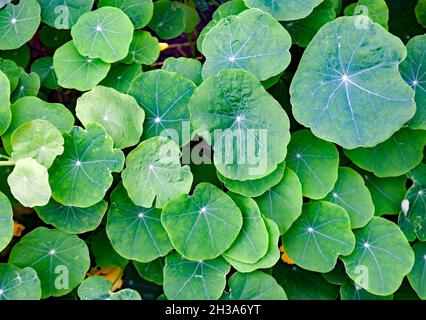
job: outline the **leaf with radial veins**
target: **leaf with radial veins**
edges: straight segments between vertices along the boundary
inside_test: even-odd
[[[0,136],[6,131],[10,124],[12,117],[10,107],[10,83],[8,77],[0,69]]]
[[[123,169],[124,161],[124,154],[118,149],[114,149],[112,138],[106,134],[105,130],[99,124],[91,124],[86,126],[86,130],[79,127],[75,127],[68,133],[64,133],[65,145],[65,153],[56,159],[49,171],[50,176],[49,179],[52,190],[52,196],[58,202],[64,205],[80,207],[84,208],[92,206],[101,201],[110,187],[113,181],[112,172],[119,172]]]
[[[196,59],[183,57],[176,58],[172,57],[167,57],[169,58],[165,59],[163,64],[162,69],[171,72],[175,72],[194,82],[197,86],[200,85],[203,80],[202,78],[201,71],[202,65],[200,61]]]
[[[20,0],[17,5],[10,3],[0,11],[0,50],[5,50],[16,49],[22,46],[32,38],[40,24],[40,17],[41,9],[39,3],[35,0]]]
[[[48,168],[50,167],[57,156],[62,154],[64,150],[63,146],[64,140],[60,131],[52,124],[48,121],[44,120],[31,120],[18,127],[12,135],[11,140],[12,150],[13,148],[12,157],[15,160],[28,158],[32,158],[38,161],[42,165]]]
[[[289,50],[291,43],[291,38],[287,31],[269,14],[256,9],[250,9],[244,11],[237,16],[229,16],[219,21],[205,36],[202,46],[202,51],[206,58],[202,71],[204,79],[217,75],[222,69],[243,69],[252,73],[261,81],[265,80],[280,73],[289,65],[291,58]]]
[[[294,117],[300,124],[310,127],[315,136],[338,144],[347,149],[353,149],[359,147],[373,147],[389,138],[414,116],[415,111],[414,92],[401,77],[397,68],[406,55],[406,50],[400,39],[394,36],[377,24],[371,23],[364,29],[356,29],[358,16],[338,18],[322,27],[305,51],[291,85],[290,91]]]
[[[26,96],[35,96],[39,93],[40,85],[40,80],[39,75],[33,72],[29,74],[28,74],[22,69],[20,69],[19,83],[16,89],[12,94],[11,97],[11,101],[14,102],[19,99]]]
[[[52,194],[51,188],[49,185],[49,176],[46,168],[40,164],[35,160],[31,158],[25,158],[17,161],[13,170],[7,180],[8,184],[13,195],[23,206],[28,207],[43,206],[47,204]]]
[[[126,57],[128,53],[130,44],[132,40],[134,28],[132,22],[125,13],[119,9],[114,7],[103,7],[89,12],[80,17],[76,24],[71,28],[71,34],[76,48],[81,55],[89,57],[93,59],[98,58],[105,62],[110,63],[116,62]]]
[[[53,226],[58,229],[71,234],[80,234],[95,230],[101,223],[102,219],[108,208],[108,203],[102,199],[99,203],[87,208],[82,208],[70,206],[64,206],[52,199],[51,199],[47,205],[40,207],[36,207],[35,210],[42,221]]]
[[[135,31],[133,35],[133,39],[130,45],[128,54],[122,61],[123,63],[130,64],[142,64],[149,65],[155,62],[158,58],[160,54],[160,48],[159,44],[158,39],[154,37],[147,31]]]
[[[43,227],[39,227],[26,235],[14,246],[10,254],[9,263],[21,267],[31,267],[36,271],[41,282],[42,294],[42,298],[55,297],[62,296],[70,292],[83,281],[90,266],[90,258],[88,248],[84,241],[74,235],[70,235],[62,231],[49,229]],[[58,275],[57,270],[64,272],[68,271],[68,286],[55,286]]]
[[[265,224],[260,212],[259,208],[254,200],[234,193],[227,193],[240,209],[243,217],[243,226],[237,238],[229,249],[223,253],[223,257],[228,257],[234,260],[250,264],[255,263],[265,256],[267,252],[269,243],[269,235]]]
[[[31,66],[31,72],[36,73],[40,79],[41,85],[49,89],[54,90],[60,89],[57,81],[57,77],[54,70],[53,63],[53,58],[49,56],[50,57],[46,57],[40,58],[33,62]]]
[[[208,183],[199,183],[191,196],[185,195],[180,195],[169,201],[163,209],[161,216],[161,221],[165,228],[175,249],[187,259],[194,260],[214,259],[229,249],[236,239],[240,232],[243,224],[243,218],[240,209],[228,195],[218,188]]]
[[[160,39],[172,39],[177,37],[183,33],[185,29],[185,13],[183,9],[179,7],[178,3],[173,1],[167,0],[159,0],[154,3],[154,9],[153,16],[148,25],[148,27],[154,31]]]
[[[75,0],[71,1],[63,0],[38,0],[41,6],[41,17],[42,21],[48,25],[57,29],[70,29],[78,20],[81,16],[91,10],[94,2],[94,0]]]
[[[415,262],[412,270],[408,275],[408,279],[411,285],[421,299],[426,299],[426,242],[418,242],[412,247],[415,255]]]
[[[279,183],[268,190],[262,195],[256,198],[255,199],[263,215],[277,223],[281,235],[286,232],[300,215],[302,211],[303,198],[302,193],[302,187],[296,174],[291,169],[286,168],[283,177]]]
[[[100,86],[101,85],[113,88],[122,93],[127,94],[128,90],[130,87],[131,83],[136,77],[142,73],[142,69],[140,65],[133,65],[117,64],[112,65],[105,79],[100,82]]]
[[[284,290],[271,275],[269,275],[261,271],[255,271],[250,273],[244,273],[236,272],[228,279],[229,294],[228,299],[231,300],[287,300],[287,296]]]
[[[154,8],[152,0],[99,0],[99,7],[109,6],[110,7],[116,7],[120,9],[129,17],[133,24],[136,30],[142,28],[148,24],[152,17]]]
[[[130,197],[135,204],[147,208],[151,208],[155,199],[155,208],[162,208],[173,198],[178,195],[185,194],[190,191],[193,179],[189,166],[181,166],[180,159],[180,150],[177,144],[165,137],[154,137],[144,141],[129,153],[126,159],[126,168],[122,174],[123,183]]]
[[[71,40],[56,50],[53,56],[53,64],[55,72],[58,78],[58,84],[65,88],[76,89],[82,91],[90,90],[106,77],[111,66],[99,59],[94,59],[82,56],[79,53]]]
[[[400,65],[399,69],[404,79],[415,91],[415,98],[417,109],[415,116],[408,122],[408,127],[415,129],[421,129],[426,130],[426,52],[426,35],[420,35],[411,39],[407,44],[407,48],[408,54],[406,59]],[[425,3],[425,10],[426,8],[426,1]]]
[[[106,231],[114,249],[123,257],[127,259],[145,263],[150,262],[169,253],[173,249],[166,231],[161,223],[161,210],[153,208],[146,208],[135,205],[129,197],[125,188],[120,184],[113,192],[111,196],[111,206],[109,210]]]
[[[13,235],[14,228],[13,215],[12,207],[10,202],[8,198],[0,191],[0,225],[2,226],[0,229],[0,253],[7,246],[12,239]]]
[[[265,177],[276,169],[278,164],[284,161],[290,136],[289,131],[289,120],[287,115],[280,105],[263,87],[259,80],[244,70],[233,69],[221,71],[218,76],[211,77],[203,82],[197,89],[190,102],[189,108],[191,115],[191,122],[198,134],[214,147],[214,163],[219,173],[229,179],[246,181]]]
[[[320,139],[316,137],[308,130],[299,130],[291,135],[291,139],[288,148],[288,153],[286,161],[288,167],[292,169],[298,176],[302,185],[303,196],[313,199],[320,199],[324,197],[331,191],[337,180],[338,176],[339,155],[336,147],[331,143]]]
[[[364,227],[371,219],[374,215],[375,209],[371,195],[362,178],[357,172],[350,168],[346,167],[340,167],[338,173],[338,179],[333,189],[324,199],[325,200],[336,204],[344,208],[350,217],[351,225],[353,229]]]
[[[97,86],[77,99],[76,114],[78,118],[85,127],[91,123],[99,123],[113,139],[115,147],[122,149],[133,146],[139,143],[142,133],[145,116],[144,112],[139,106],[134,98],[125,94],[119,92],[111,88],[101,86]]]
[[[11,264],[0,264],[0,300],[40,300],[41,296],[41,290],[40,281],[35,270],[31,268],[27,268],[21,269]]]
[[[194,261],[186,260],[177,253],[172,253],[166,257],[166,262],[164,270],[164,292],[169,300],[216,300],[220,298],[226,286],[226,276],[230,270],[230,265],[221,257],[212,260],[200,261]]]
[[[99,276],[94,276],[88,278],[82,282],[78,289],[78,295],[81,300],[142,300],[140,294],[136,291],[132,289],[123,289],[116,292],[112,292],[113,283],[109,280],[103,277]]]
[[[196,88],[195,84],[191,81],[176,73],[162,70],[154,70],[142,74],[133,80],[128,93],[136,99],[141,108],[145,111],[147,118],[144,127],[143,139],[145,140],[152,137],[162,135],[169,136],[174,140],[179,137],[179,141],[174,141],[180,145],[185,145],[191,138],[190,134],[182,131],[186,121],[188,131],[189,129],[189,117],[188,104]]]
[[[354,231],[356,239],[356,245],[354,251],[348,256],[342,258],[348,275],[353,280],[361,287],[373,294],[385,296],[394,293],[399,287],[404,277],[409,273],[413,266],[414,262],[414,254],[407,240],[401,230],[391,221],[378,217],[374,217],[364,228]],[[368,271],[368,278],[360,276],[360,270]]]

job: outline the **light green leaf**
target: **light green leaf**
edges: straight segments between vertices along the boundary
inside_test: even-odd
[[[197,86],[200,85],[203,80],[202,78],[201,71],[202,65],[200,61],[196,59],[183,57],[176,58],[172,57],[168,57],[164,62],[162,68],[164,70],[178,73],[188,79],[194,82]]]
[[[16,88],[18,84],[20,75],[21,73],[20,68],[18,67],[14,61],[0,58],[0,71],[2,71],[7,77],[10,83],[10,92],[13,92]]]
[[[0,70],[0,136],[6,131],[10,124],[12,117],[10,107],[10,83],[8,78],[5,73]]]
[[[142,28],[148,24],[152,17],[154,5],[152,0],[99,0],[99,7],[109,6],[110,7],[116,7],[120,9],[129,17],[133,24],[136,30]]]
[[[136,77],[142,73],[141,65],[134,65],[114,64],[109,71],[105,79],[100,82],[100,86],[101,85],[113,88],[123,93],[127,94],[128,90],[130,87],[131,83]]]
[[[415,262],[412,270],[408,275],[408,279],[411,285],[421,299],[426,299],[426,257],[426,242],[418,242],[413,246],[413,250],[415,255]]]
[[[93,0],[74,0],[70,1],[64,0],[38,0],[41,6],[41,15],[42,21],[48,25],[57,29],[70,29],[78,20],[81,16],[91,10],[94,2]]]
[[[142,64],[149,65],[155,62],[158,58],[160,54],[160,48],[159,44],[158,39],[154,37],[147,31],[135,31],[133,35],[133,39],[130,45],[128,54],[122,61],[123,63],[130,64]]]
[[[177,2],[172,1],[168,0],[159,0],[154,3],[154,9],[153,16],[151,20],[147,26],[154,31],[160,39],[169,39],[176,38],[184,32],[185,28],[185,13],[183,9],[179,6]]]
[[[13,213],[11,204],[8,198],[0,191],[0,225],[2,226],[0,229],[0,253],[9,244],[12,239],[13,235],[14,226],[13,217]],[[1,300],[1,295],[0,298]]]
[[[113,287],[113,283],[105,278],[98,276],[94,276],[88,278],[82,282],[78,289],[78,295],[81,300],[142,300],[140,295],[137,291],[130,289],[126,289],[120,290],[116,292],[111,292],[111,288]]]
[[[33,72],[29,74],[28,74],[22,69],[20,69],[21,73],[20,73],[18,85],[14,92],[13,92],[11,97],[11,101],[14,102],[19,99],[26,96],[37,96],[38,93],[40,88],[40,80],[39,76],[35,73]]]
[[[357,3],[347,6],[344,11],[345,15],[365,16],[370,18],[374,22],[379,24],[386,29],[388,29],[389,14],[389,10],[385,0],[359,0]],[[363,17],[359,17],[359,24],[367,23],[368,26],[368,19],[362,21]]]
[[[27,268],[21,269],[11,264],[0,264],[0,300],[39,300],[41,297],[41,292],[40,281],[35,270],[31,268]]]

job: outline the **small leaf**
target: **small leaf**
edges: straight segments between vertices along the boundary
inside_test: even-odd
[[[41,296],[41,292],[40,281],[35,270],[31,268],[27,268],[21,269],[11,264],[0,264],[0,300],[40,300]]]
[[[160,49],[158,39],[154,37],[147,31],[134,31],[133,38],[129,48],[129,51],[127,55],[122,61],[123,63],[130,64],[142,64],[149,65],[155,62],[158,58],[160,54]]]
[[[415,262],[412,270],[408,275],[408,279],[411,285],[421,299],[426,299],[426,284],[425,280],[426,264],[426,242],[418,242],[413,246],[413,250],[415,255]]]
[[[159,0],[154,3],[154,11],[153,16],[148,25],[158,36],[159,38],[164,39],[171,39],[177,37],[184,32],[185,28],[185,13],[183,9],[179,6],[177,2],[172,1],[168,0]]]
[[[124,289],[114,293],[110,292],[113,283],[106,279],[102,277],[98,276],[88,278],[82,282],[78,289],[78,295],[81,300],[141,300],[139,293],[134,290],[130,289]]]
[[[152,0],[99,0],[98,4],[100,8],[106,6],[112,7],[116,7],[120,9],[129,17],[133,24],[136,30],[142,28],[148,24],[151,19],[153,15],[153,11],[154,7]]]
[[[178,73],[188,79],[194,82],[197,86],[200,85],[203,80],[202,78],[201,71],[202,65],[200,61],[196,59],[183,57],[176,58],[172,57],[168,57],[164,62],[162,68],[164,70]]]

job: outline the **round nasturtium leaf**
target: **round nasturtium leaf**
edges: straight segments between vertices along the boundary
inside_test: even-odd
[[[120,184],[113,192],[111,196],[111,206],[108,213],[108,220],[106,230],[108,236],[115,250],[123,257],[127,259],[145,263],[150,262],[169,253],[173,249],[166,231],[161,223],[161,210],[154,208],[146,208],[135,205],[129,197],[125,188]]]
[[[250,264],[255,263],[265,256],[267,252],[269,244],[269,235],[266,226],[262,217],[258,206],[254,200],[234,193],[227,193],[240,209],[243,217],[243,223],[242,228],[237,238],[228,250],[224,252],[223,257],[228,257],[241,262]]]
[[[53,226],[58,229],[71,234],[79,234],[95,230],[101,223],[103,217],[107,210],[108,206],[107,202],[103,200],[93,206],[86,208],[81,208],[70,206],[64,206],[52,199],[51,199],[47,205],[40,207],[36,207],[35,210],[42,221]]]
[[[263,215],[277,223],[281,235],[286,232],[300,215],[302,211],[303,198],[302,193],[302,187],[298,177],[291,169],[286,168],[283,177],[278,184],[272,187],[259,197],[255,198],[256,201]]]
[[[161,216],[161,221],[165,228],[175,249],[184,257],[191,260],[197,260],[214,259],[229,249],[237,238],[241,230],[243,223],[243,218],[240,210],[231,197],[218,188],[208,183],[199,183],[191,196],[185,194],[176,197],[169,201],[163,209]]]
[[[140,65],[133,65],[117,64],[113,64],[106,77],[100,82],[100,86],[101,85],[113,88],[122,93],[127,93],[132,81],[139,75],[143,72]]]
[[[220,71],[218,76],[211,77],[203,82],[197,89],[191,99],[189,107],[191,115],[191,123],[197,131],[214,149],[214,162],[218,172],[230,180],[251,180],[265,177],[276,169],[278,164],[284,161],[290,136],[289,131],[289,120],[287,115],[280,105],[263,87],[258,79],[248,72],[236,69]]]
[[[404,79],[415,91],[415,99],[417,108],[415,116],[408,122],[408,127],[415,129],[421,129],[426,130],[426,80],[425,76],[426,72],[426,59],[424,59],[426,48],[426,35],[420,35],[411,39],[407,44],[407,50],[408,54],[406,59],[400,64],[399,69]],[[425,13],[426,11],[426,1],[425,3]]]
[[[40,19],[41,9],[39,3],[35,0],[20,0],[18,4],[10,3],[0,11],[0,50],[7,50],[16,49],[20,47],[30,40],[34,35],[40,23],[41,17]]]
[[[20,73],[18,85],[14,92],[12,93],[11,97],[11,101],[14,102],[19,99],[26,96],[37,96],[38,93],[40,88],[40,79],[37,73],[32,72],[29,74],[27,74],[24,69],[20,69]]]
[[[35,73],[40,77],[41,85],[49,89],[54,90],[58,89],[59,87],[53,65],[53,57],[43,57],[33,62],[31,66],[31,71]]]
[[[333,189],[324,199],[325,200],[336,204],[345,209],[350,218],[351,226],[354,229],[364,227],[371,219],[374,215],[375,209],[371,195],[362,178],[357,172],[350,168],[346,167],[340,167],[338,173],[338,179]]]
[[[269,236],[269,240],[268,249],[266,255],[256,262],[252,264],[249,264],[241,262],[225,256],[224,257],[237,271],[245,273],[254,271],[258,269],[265,269],[273,267],[276,264],[280,257],[280,252],[278,244],[280,233],[277,225],[274,221],[270,219],[264,218],[264,222],[268,232]]]
[[[269,275],[261,271],[256,271],[249,273],[244,273],[236,272],[229,278],[228,282],[229,292],[228,299],[231,300],[287,300],[287,296],[284,290],[271,275]]]
[[[125,13],[119,9],[114,7],[101,7],[99,9],[86,13],[80,17],[76,24],[71,28],[71,33],[75,47],[81,55],[94,59],[98,58],[105,62],[110,63],[116,62],[126,57],[128,53],[130,44],[132,40],[134,28],[132,22]]]
[[[73,206],[85,208],[92,206],[101,201],[110,187],[113,181],[112,172],[119,172],[123,169],[124,161],[124,155],[121,150],[113,148],[113,142],[111,137],[107,135],[103,127],[97,124],[91,124],[86,126],[86,130],[79,127],[75,127],[68,133],[64,133],[64,154],[58,157],[53,164],[49,171],[50,176],[49,179],[52,190],[52,195],[53,199],[63,205]]]
[[[184,32],[188,34],[192,34],[191,33],[201,21],[201,19],[196,8],[188,4],[176,2],[178,6],[183,9],[185,18],[185,27]]]
[[[305,269],[322,273],[331,271],[336,265],[338,256],[343,255],[348,255],[353,251],[355,244],[355,238],[351,230],[351,226],[349,216],[343,208],[335,204],[322,201],[317,202],[311,202],[304,205],[302,214],[289,230],[282,238],[283,245],[287,254],[296,264]]]
[[[143,140],[160,135],[168,136],[180,145],[185,145],[191,139],[188,104],[196,88],[195,84],[191,81],[176,73],[162,70],[154,70],[142,74],[133,80],[128,93],[136,99],[139,105],[145,112],[147,116],[144,129]]]
[[[38,161],[42,165],[48,168],[50,167],[57,156],[62,154],[64,150],[63,143],[64,145],[64,140],[60,131],[52,124],[48,121],[38,119],[29,121],[18,127],[11,136],[11,143],[13,151],[12,154],[12,158],[16,160],[28,158],[32,158]]]
[[[35,270],[31,268],[27,268],[21,269],[11,264],[0,264],[0,300],[40,300],[41,296],[41,288],[40,281]]]
[[[94,2],[94,0],[75,0],[71,1],[63,0],[38,0],[41,6],[41,18],[43,22],[52,27],[56,29],[69,29],[78,21],[79,17],[91,10]]]
[[[344,11],[344,15],[350,16],[351,15],[357,15],[359,18],[358,25],[362,26],[365,22],[368,26],[368,19],[363,20],[363,16],[368,17],[374,22],[379,24],[388,30],[389,14],[389,10],[385,0],[360,0],[356,3],[353,3],[347,6]]]
[[[426,1],[424,0],[418,0],[418,2],[415,8],[415,12],[417,20],[425,29],[426,27]]]
[[[352,281],[348,281],[340,287],[340,296],[342,300],[393,300],[393,295],[380,296],[372,294],[367,291],[356,284]]]
[[[359,148],[351,150],[344,150],[346,156],[359,167],[374,173],[378,177],[396,177],[405,174],[418,165],[423,160],[423,152],[426,145],[426,130],[413,130],[408,128],[404,128],[397,132],[389,139],[372,148]]]
[[[0,69],[4,74],[8,78],[10,86],[10,92],[13,92],[16,88],[18,84],[20,75],[21,73],[20,69],[16,64],[14,61],[0,58]],[[6,91],[3,91],[3,95],[4,93]]]
[[[415,262],[412,270],[408,275],[408,279],[411,285],[421,299],[426,299],[426,283],[425,279],[426,275],[426,242],[419,242],[413,245],[413,249],[415,256]]]
[[[83,281],[78,288],[78,295],[81,300],[142,300],[140,295],[137,291],[130,289],[126,289],[120,290],[116,292],[111,292],[113,285],[111,281],[103,277],[99,276],[92,276]]]
[[[76,89],[82,91],[90,90],[106,77],[111,66],[99,59],[94,59],[82,56],[79,53],[71,40],[56,50],[53,56],[53,64],[55,72],[58,78],[58,84],[65,88]]]
[[[202,261],[190,261],[183,258],[177,253],[172,253],[166,257],[166,262],[164,270],[164,292],[168,300],[216,300],[220,298],[226,286],[226,276],[230,270],[230,265],[221,257],[212,260]]]
[[[90,258],[88,248],[84,241],[74,235],[70,235],[62,231],[39,227],[26,235],[15,245],[10,254],[9,263],[21,267],[31,267],[36,271],[41,282],[42,294],[42,298],[47,298],[51,296],[56,297],[62,296],[72,291],[76,286],[82,282],[90,266]]]
[[[144,112],[139,106],[134,98],[111,88],[101,86],[97,86],[77,99],[76,114],[79,119],[85,127],[92,123],[97,123],[103,126],[108,135],[112,137],[115,147],[122,149],[133,146],[139,143],[142,133],[145,116]]]
[[[313,199],[321,199],[327,195],[333,188],[338,177],[339,154],[336,147],[331,143],[320,139],[316,137],[308,130],[299,130],[291,135],[291,139],[288,148],[288,153],[286,161],[288,167],[294,171],[299,178],[302,185],[303,196]]]
[[[391,221],[378,217],[374,217],[364,228],[354,231],[356,239],[356,245],[354,250],[351,255],[342,258],[348,275],[358,285],[373,294],[384,296],[394,293],[399,287],[403,279],[412,269],[414,262],[414,254],[409,244],[402,231]]]
[[[11,204],[8,198],[0,190],[0,225],[2,226],[0,229],[0,252],[8,245],[11,240],[13,236],[14,225],[13,218],[13,213]]]
[[[6,131],[10,124],[12,117],[10,107],[10,83],[5,73],[0,70],[0,136]]]
[[[31,158],[25,158],[17,161],[13,170],[7,180],[8,184],[13,195],[23,206],[28,207],[43,206],[48,203],[52,193],[51,188],[49,185],[49,176],[46,168],[35,160]]]
[[[172,1],[168,0],[159,0],[154,3],[154,9],[153,16],[148,25],[148,27],[154,31],[160,39],[169,39],[176,38],[184,32],[185,28],[185,13],[183,9],[179,6],[177,2]]]
[[[158,58],[160,54],[160,48],[159,44],[158,39],[154,37],[147,31],[135,31],[133,35],[133,39],[130,45],[128,54],[122,61],[123,63],[130,64],[142,64],[149,65],[155,62]]]
[[[414,116],[415,111],[414,92],[402,78],[398,70],[398,65],[406,56],[406,50],[401,40],[389,33],[382,27],[366,18],[369,22],[365,28],[357,28],[357,16],[339,18],[321,28],[304,53],[290,87],[291,102],[295,119],[304,126],[309,127],[317,137],[336,143],[347,149],[353,149],[359,147],[373,147],[389,138]]]
[[[175,72],[194,82],[197,86],[200,85],[203,80],[202,78],[201,71],[202,65],[200,61],[196,59],[183,57],[176,58],[172,57],[168,57],[163,64],[162,69],[171,72]]]
[[[111,7],[116,7],[122,10],[130,19],[133,24],[135,29],[140,29],[147,25],[152,18],[154,5],[152,0],[99,0],[98,5],[100,7],[108,6]]]
[[[147,208],[151,208],[155,199],[155,208],[163,208],[172,198],[178,195],[187,193],[190,191],[193,179],[189,166],[181,166],[180,159],[180,150],[178,145],[174,142],[164,137],[154,137],[144,141],[129,153],[126,159],[126,167],[122,173],[123,183],[127,191],[129,196],[135,204]]]
[[[62,132],[70,131],[74,123],[74,118],[72,114],[64,105],[56,103],[48,103],[36,97],[23,97],[11,105],[12,120],[8,129],[1,137],[3,145],[8,154],[12,154],[11,137],[14,131],[19,127],[29,121],[39,119],[48,121]]]
[[[162,257],[148,263],[142,263],[134,261],[133,260],[133,264],[138,273],[140,277],[146,280],[161,286],[163,285],[163,271],[165,264],[165,259],[166,258]]]
[[[241,13],[237,16],[229,16],[219,21],[205,36],[202,46],[202,51],[206,58],[202,71],[204,79],[217,75],[222,69],[243,69],[252,73],[261,81],[265,80],[280,73],[289,65],[291,58],[289,50],[291,43],[291,38],[287,31],[269,14],[256,9],[249,9]]]

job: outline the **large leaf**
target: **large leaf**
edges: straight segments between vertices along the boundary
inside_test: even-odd
[[[10,98],[10,83],[8,78],[5,73],[3,73],[0,69],[0,136],[6,131],[9,126],[11,121]]]
[[[42,21],[48,25],[57,29],[70,29],[77,21],[81,15],[90,11],[92,8],[94,0],[74,0],[70,1],[64,0],[38,0],[41,6],[41,17]]]
[[[269,14],[256,9],[252,9],[241,12],[238,16],[229,16],[219,21],[205,36],[202,46],[202,51],[206,58],[202,71],[204,79],[218,74],[221,70],[232,68],[243,69],[252,73],[260,80],[265,80],[280,73],[289,65],[291,58],[289,51],[291,44],[291,38],[287,31]]]
[[[131,289],[124,289],[117,292],[110,292],[113,286],[112,282],[102,277],[98,276],[88,278],[82,282],[78,289],[78,295],[81,300],[141,300],[140,294],[136,291]]]
[[[0,225],[2,226],[0,229],[0,252],[7,246],[12,239],[13,235],[14,226],[13,217],[13,213],[11,204],[8,198],[0,191]]]
[[[152,17],[154,8],[152,0],[99,0],[98,4],[100,8],[104,6],[116,7],[122,10],[129,17],[133,24],[136,30],[142,28],[148,24]]]
[[[0,264],[0,300],[39,300],[41,297],[41,290],[40,281],[35,270],[31,268],[27,268],[21,269],[11,264]]]
[[[408,279],[411,285],[421,299],[426,299],[426,242],[418,242],[413,246],[413,250],[415,254],[415,262],[412,270],[408,275]]]
[[[353,149],[359,147],[373,147],[389,138],[414,116],[415,111],[414,92],[399,75],[398,66],[406,56],[406,50],[402,42],[377,24],[369,23],[365,29],[357,27],[358,17],[341,17],[326,25],[319,31],[305,51],[292,82],[290,90],[294,116],[297,121],[310,128],[315,135],[323,139],[334,142],[347,149]]]
[[[184,32],[185,28],[185,14],[183,9],[175,2],[168,0],[159,0],[154,3],[154,9],[153,16],[148,25],[161,39],[171,39],[177,37]]]
[[[83,208],[92,206],[102,200],[113,181],[112,172],[120,172],[124,164],[124,155],[119,149],[113,149],[113,142],[111,137],[107,135],[103,127],[97,124],[91,124],[86,126],[86,130],[79,127],[75,127],[68,133],[64,133],[65,145],[65,149],[64,154],[58,157],[53,164],[49,171],[50,176],[49,179],[52,189],[52,196],[58,202],[64,205],[74,206]]]

